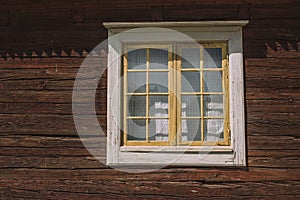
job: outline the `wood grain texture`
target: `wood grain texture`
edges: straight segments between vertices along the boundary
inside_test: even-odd
[[[119,0],[93,0],[88,3],[82,0],[66,1],[0,0],[0,6],[0,141],[0,199],[179,199],[299,199],[300,189],[299,127],[300,123],[300,81],[299,2],[295,0],[245,0],[241,1],[223,0],[209,0],[199,1],[191,0],[167,1]],[[77,72],[85,57],[96,45],[107,38],[107,33],[101,23],[105,21],[153,21],[238,20],[247,18],[251,22],[243,28],[243,37],[246,116],[247,168],[167,168],[149,173],[130,174],[111,169],[98,162],[84,146],[77,133],[72,115],[72,89]],[[98,120],[104,130],[106,129],[107,83],[105,72],[98,85],[96,101]],[[101,150],[97,142],[93,143],[95,134],[98,130],[88,121],[93,111],[86,105],[82,105],[82,115],[86,117],[85,125],[91,125],[90,136],[91,145],[98,156],[105,156],[105,151]],[[105,59],[95,68],[89,67],[81,78],[93,77],[93,72],[106,67],[106,54],[104,49],[100,56]],[[81,89],[89,90],[88,79]]]

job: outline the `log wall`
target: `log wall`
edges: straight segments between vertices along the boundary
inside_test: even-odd
[[[97,0],[85,1],[81,0],[67,1],[1,0],[0,7],[0,199],[125,199],[129,198],[136,199],[204,199],[208,197],[216,199],[226,198],[237,199],[297,199],[300,195],[300,133],[300,38],[300,3],[295,0],[235,0],[207,0],[201,1],[187,0],[167,1],[155,0],[148,1],[136,0]],[[84,147],[77,134],[72,115],[72,89],[77,72],[85,56],[98,44],[107,38],[107,31],[101,24],[105,21],[181,21],[204,20],[237,20],[246,18],[251,22],[243,29],[243,42],[244,48],[247,151],[248,168],[169,168],[145,174],[129,174],[110,169],[98,162]],[[105,74],[99,84],[96,101],[98,120],[105,130],[106,124],[106,79]],[[90,115],[91,111],[87,109],[83,114]]]

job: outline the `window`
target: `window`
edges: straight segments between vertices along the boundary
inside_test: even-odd
[[[245,133],[244,114],[242,46],[241,27],[248,21],[231,21],[229,22],[172,22],[150,23],[104,23],[109,30],[108,87],[108,140],[107,163],[111,165],[141,164],[146,165],[151,164],[213,166],[221,165],[236,166],[245,165]],[[193,38],[191,42],[188,38]]]
[[[148,44],[138,45],[124,44],[123,69],[122,69],[124,77],[123,84],[124,92],[123,103],[123,121],[124,125],[123,138],[120,145],[131,146],[148,146],[167,145],[172,146],[191,145],[195,146],[206,145],[224,146],[230,143],[229,139],[228,86],[227,44],[223,42],[213,43],[203,43],[199,46],[188,44]],[[180,55],[174,54],[172,48],[176,48]]]

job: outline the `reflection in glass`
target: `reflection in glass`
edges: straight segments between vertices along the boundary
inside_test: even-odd
[[[153,141],[168,141],[168,119],[150,119],[149,128],[149,139]]]
[[[200,49],[198,48],[184,48],[183,50],[182,48],[182,53],[181,58],[182,56],[181,65],[182,63],[182,68],[200,68]]]
[[[222,72],[215,72],[205,71],[204,74],[204,91],[207,92],[222,92],[223,88],[222,87]]]
[[[150,66],[149,64],[150,69],[168,69],[168,49],[150,49],[149,51],[150,61]]]
[[[137,49],[135,50],[129,50],[128,53],[128,69],[146,69],[146,57],[147,59],[146,53],[146,49]]]
[[[129,72],[127,73],[128,85],[128,93],[145,93],[146,91],[146,73],[144,72]]]
[[[154,92],[161,93],[167,93],[168,91],[168,72],[150,72],[149,77],[149,92],[151,92],[156,93]]]
[[[182,76],[181,80],[182,84],[182,92],[200,92],[200,73],[198,72],[182,72]]]
[[[146,116],[146,106],[145,108],[146,102],[146,96],[129,96],[128,99],[128,116]]]
[[[222,68],[222,48],[205,48],[204,51],[204,68]]]
[[[224,120],[222,119],[205,119],[204,122],[204,135],[205,141],[222,141],[224,137]]]
[[[211,116],[209,117],[219,116],[219,117],[223,116],[223,111],[224,107],[223,102],[223,95],[204,95],[204,116]]]
[[[161,117],[168,117],[168,96],[150,96],[149,99],[149,114],[150,116]]]
[[[201,124],[200,119],[182,119],[181,126],[181,132],[182,132],[181,136],[181,140],[182,142],[189,141],[200,141],[201,139]]]
[[[146,140],[146,120],[140,119],[129,119],[128,121],[127,119],[128,129],[128,134],[127,139],[130,140]]]
[[[201,115],[200,111],[201,107],[201,99],[199,95],[181,95],[182,113],[182,117],[187,117],[185,116],[191,117],[189,116],[196,117],[202,116]]]

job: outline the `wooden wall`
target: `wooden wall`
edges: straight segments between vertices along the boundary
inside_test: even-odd
[[[67,1],[54,0],[50,1],[18,0],[1,1],[0,6],[0,199],[126,199],[144,199],[148,198],[159,199],[200,199],[209,197],[239,199],[298,199],[300,194],[300,144],[299,140],[300,120],[300,22],[300,3],[295,0],[235,0],[205,0],[201,1],[191,0],[153,0],[149,1],[137,0],[97,0],[85,1],[81,0]],[[101,23],[105,21],[149,21],[232,20],[249,18],[250,22],[243,30],[245,67],[247,139],[248,167],[236,169],[222,168],[171,168],[144,174],[129,174],[110,169],[102,165],[89,154],[77,135],[72,115],[72,88],[77,71],[84,58],[97,44],[106,39],[107,33]],[[100,122],[105,129],[106,120],[106,80],[104,76],[99,85],[97,99],[97,113]],[[85,115],[92,114],[87,109]]]

